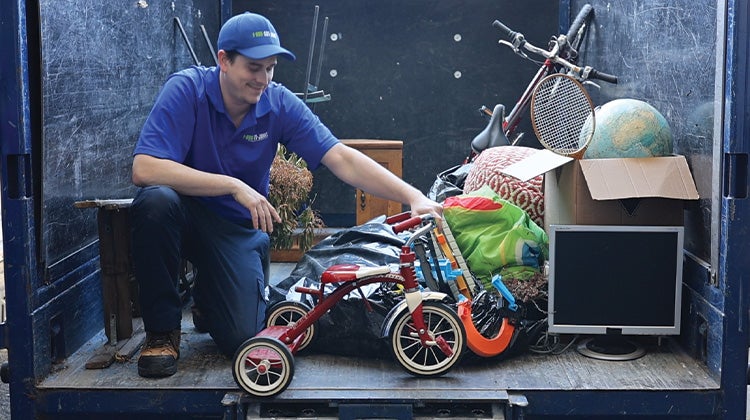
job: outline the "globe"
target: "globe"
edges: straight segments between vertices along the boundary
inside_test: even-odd
[[[615,99],[597,108],[594,113],[595,132],[583,158],[633,158],[663,156],[672,154],[673,148],[673,140],[670,127],[663,115],[651,105],[643,101],[634,99]]]

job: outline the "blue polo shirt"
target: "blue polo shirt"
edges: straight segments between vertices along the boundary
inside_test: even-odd
[[[239,128],[235,127],[225,109],[219,82],[220,69],[193,66],[170,76],[156,99],[155,104],[145,123],[133,154],[144,154],[171,160],[205,172],[228,175],[242,180],[264,196],[268,194],[271,167],[279,142],[304,159],[311,170],[316,169],[325,153],[339,141],[320,121],[299,98],[282,85],[272,82],[262,95],[258,103],[252,106]],[[199,198],[209,207],[224,217],[237,222],[248,223],[250,212],[234,200],[231,195]]]

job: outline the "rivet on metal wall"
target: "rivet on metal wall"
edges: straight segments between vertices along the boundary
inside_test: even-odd
[[[459,42],[463,39],[462,38],[461,34],[455,34],[453,37],[453,38],[455,42]]]
[[[138,0],[136,3],[137,7],[144,9],[148,7],[149,6],[147,2],[144,0]]]

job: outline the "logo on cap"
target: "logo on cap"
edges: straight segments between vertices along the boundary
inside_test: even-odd
[[[278,38],[277,34],[275,32],[267,31],[257,31],[252,33],[252,37],[255,38],[268,37],[276,39]]]

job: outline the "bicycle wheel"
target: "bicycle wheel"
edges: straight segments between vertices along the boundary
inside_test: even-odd
[[[571,60],[575,61],[579,54],[582,43],[588,31],[589,24],[593,16],[593,7],[589,4],[585,4],[579,12],[569,28],[566,37],[569,45],[568,58]]]
[[[282,301],[275,304],[269,309],[266,324],[267,327],[280,325],[287,326],[297,322],[305,315],[310,312],[311,308],[304,303],[293,301]],[[317,320],[305,330],[305,336],[296,351],[301,351],[308,346],[316,335],[317,329]]]
[[[439,302],[424,301],[422,305],[422,310],[426,327],[433,338],[442,337],[450,347],[453,353],[447,357],[438,346],[424,347],[417,335],[411,315],[408,311],[401,311],[390,332],[392,354],[402,367],[411,374],[425,377],[442,375],[452,368],[463,356],[466,346],[465,331],[458,315],[448,306]]]
[[[287,388],[294,375],[294,361],[290,350],[280,341],[274,338],[266,337],[255,337],[247,340],[239,348],[235,354],[232,372],[238,386],[253,396],[262,397],[270,397],[278,394]]]

